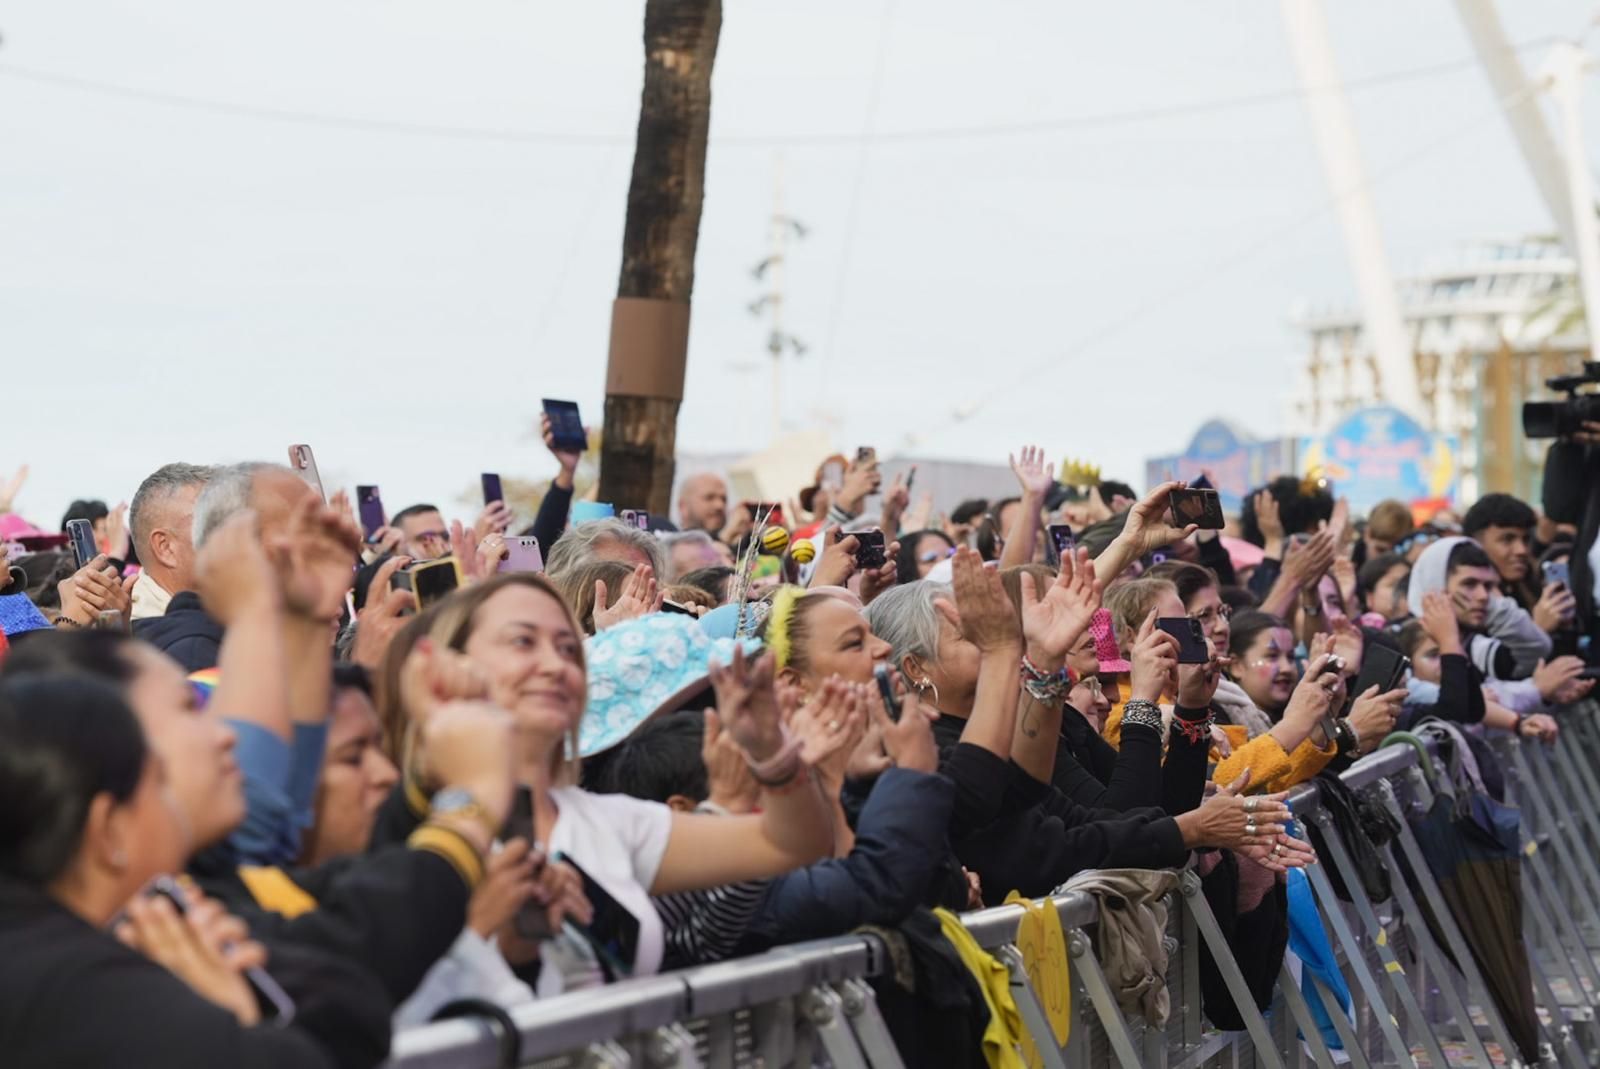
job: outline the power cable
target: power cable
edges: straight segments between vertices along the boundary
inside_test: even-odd
[[[969,420],[1000,395],[1015,388],[1016,384],[1081,357],[1097,344],[1146,319],[1152,313],[1211,284],[1266,249],[1279,245],[1283,239],[1316,221],[1349,198],[1361,192],[1362,185],[1334,193],[1277,229],[1184,276],[1184,281],[1147,296],[1120,315],[1101,324],[1066,347],[1022,369],[1003,385],[993,386],[931,427],[919,427],[915,437],[922,438]],[[1499,100],[1492,110],[1426,143],[1371,175],[1363,185],[1368,190],[1404,171],[1441,148],[1499,117],[1504,109],[1539,91],[1538,84],[1532,84]]]
[[[603,147],[632,144],[633,134],[598,134],[460,126],[342,115],[226,101],[121,84],[11,64],[0,65],[0,76],[99,96],[234,117],[381,134],[396,134],[468,141],[574,147]],[[1021,122],[884,131],[866,130],[848,133],[712,134],[711,143],[717,148],[835,147],[906,144],[1041,135],[1073,130],[1193,117],[1298,100],[1314,93],[1338,91],[1338,87],[1296,87],[1193,103]],[[1476,56],[1350,80],[1344,83],[1344,91],[1357,91],[1455,73],[1478,66]],[[1546,46],[1564,38],[1546,35],[1511,47],[1515,53]]]

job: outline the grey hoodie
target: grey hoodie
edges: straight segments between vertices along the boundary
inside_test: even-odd
[[[1542,706],[1542,698],[1531,680],[1505,680],[1496,676],[1493,665],[1499,649],[1503,646],[1513,655],[1517,673],[1526,676],[1551,652],[1551,639],[1514,600],[1497,592],[1492,595],[1484,633],[1465,635],[1469,659],[1488,681],[1487,686],[1498,701],[1517,712],[1530,712]],[[1449,555],[1456,545],[1472,540],[1459,536],[1440,539],[1427,548],[1413,567],[1408,590],[1408,603],[1420,616],[1424,594],[1445,591]]]

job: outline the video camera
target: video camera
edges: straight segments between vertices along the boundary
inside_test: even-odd
[[[1525,402],[1522,409],[1522,422],[1525,435],[1531,439],[1568,437],[1578,432],[1585,421],[1600,421],[1600,393],[1580,393],[1581,387],[1600,383],[1600,362],[1585,362],[1583,374],[1552,378],[1546,381],[1547,389],[1568,394],[1564,400],[1547,402]]]

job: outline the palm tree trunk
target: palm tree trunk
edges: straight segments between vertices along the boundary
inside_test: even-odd
[[[694,264],[704,191],[704,173],[710,112],[710,85],[721,23],[721,0],[647,0],[644,33],[646,67],[625,226],[618,298],[614,306],[607,377],[599,497],[619,508],[644,508],[665,516],[673,480],[677,414],[683,394]]]

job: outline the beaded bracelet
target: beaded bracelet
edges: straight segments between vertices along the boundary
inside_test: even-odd
[[[1152,702],[1141,699],[1131,699],[1124,705],[1123,724],[1144,726],[1160,732],[1163,726],[1163,717],[1159,706]]]
[[[1040,669],[1024,654],[1021,660],[1022,686],[1032,698],[1041,704],[1064,704],[1075,682],[1075,678],[1069,667],[1064,666],[1055,672],[1046,672]]]

